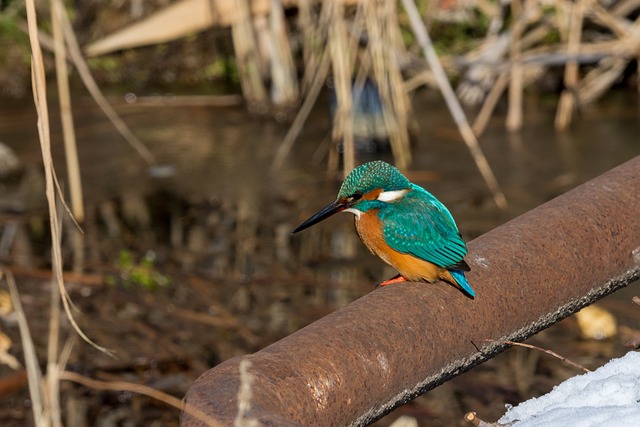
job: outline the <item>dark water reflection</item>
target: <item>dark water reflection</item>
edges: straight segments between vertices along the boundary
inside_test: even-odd
[[[330,124],[326,109],[319,107],[312,115],[283,168],[277,174],[269,173],[274,153],[285,135],[286,127],[270,121],[248,117],[243,107],[153,107],[128,104],[118,97],[112,99],[123,119],[156,156],[159,164],[171,166],[175,172],[170,178],[152,178],[147,165],[116,131],[88,96],[75,96],[74,111],[86,205],[97,205],[106,200],[140,198],[159,193],[164,195],[155,207],[173,206],[171,200],[192,205],[215,203],[236,215],[242,209],[260,237],[255,251],[272,254],[271,247],[278,246],[281,253],[276,257],[257,256],[253,266],[265,274],[277,262],[328,261],[313,268],[324,281],[346,283],[375,281],[392,272],[371,257],[357,241],[351,228],[351,219],[339,215],[287,242],[286,231],[335,196],[339,182],[326,179],[324,161],[312,161],[327,139]],[[572,130],[557,134],[553,128],[555,100],[530,97],[525,106],[525,125],[520,133],[505,132],[503,116],[499,115],[490,122],[481,144],[510,204],[506,211],[497,210],[439,95],[420,91],[414,98],[418,132],[414,141],[414,162],[409,177],[429,189],[449,207],[466,239],[471,239],[640,153],[640,109],[637,96],[631,93],[614,93],[603,101],[580,111]],[[13,148],[26,164],[40,164],[33,103],[27,101],[0,104],[0,140]],[[66,177],[57,109],[52,108],[53,153],[60,177]],[[341,305],[356,297],[358,293],[338,298],[333,303]],[[377,158],[391,160],[390,153],[381,153]]]
[[[340,215],[291,239],[288,232],[304,218],[335,197],[339,182],[326,178],[325,161],[313,161],[329,134],[329,118],[325,108],[316,108],[283,168],[276,174],[269,173],[275,151],[286,133],[286,126],[248,116],[242,107],[151,107],[127,104],[118,98],[112,99],[123,119],[156,156],[159,164],[172,166],[174,173],[170,178],[150,177],[148,165],[124,141],[89,98],[79,95],[73,101],[86,205],[99,207],[106,201],[144,200],[156,222],[146,225],[157,231],[154,239],[137,241],[133,246],[144,251],[143,244],[176,247],[183,251],[178,263],[186,270],[201,273],[208,277],[234,277],[245,284],[256,280],[263,284],[251,290],[254,305],[264,303],[262,313],[245,317],[250,328],[266,325],[274,338],[289,333],[310,321],[370,291],[373,284],[394,273],[367,253],[353,232],[351,217]],[[517,133],[506,133],[502,116],[493,119],[480,142],[509,202],[507,211],[497,209],[438,94],[420,92],[413,99],[419,132],[414,141],[414,163],[408,177],[429,189],[450,208],[463,234],[469,240],[639,154],[640,150],[640,104],[634,93],[614,93],[598,104],[581,110],[573,127],[565,133],[556,133],[553,128],[555,101],[537,97],[526,101],[524,129]],[[14,149],[26,165],[41,165],[33,105],[29,100],[21,102],[0,102],[0,140]],[[63,180],[66,176],[58,117],[52,109],[53,152],[58,173]],[[225,291],[230,309],[248,313],[246,286]],[[627,300],[636,288],[613,296]],[[475,380],[461,379],[463,383],[481,387]],[[224,358],[243,350],[236,349],[218,356]],[[391,161],[389,152],[374,157]],[[563,341],[557,337],[549,346]]]
[[[236,201],[241,195],[261,201],[261,215],[269,215],[270,202],[292,190],[303,205],[310,201],[309,210],[334,197],[338,183],[325,181],[324,162],[311,162],[319,146],[326,143],[329,130],[329,115],[321,108],[317,108],[281,171],[275,174],[268,173],[275,152],[286,132],[286,128],[271,121],[249,117],[242,107],[150,107],[130,105],[113,98],[119,112],[135,133],[155,155],[159,164],[175,166],[175,175],[168,179],[156,179],[149,176],[147,165],[113,128],[88,97],[75,97],[74,111],[85,196],[89,204],[129,192],[145,194],[162,189],[189,200],[200,200],[215,197]],[[510,203],[506,214],[493,209],[487,190],[466,148],[458,136],[455,127],[438,95],[420,92],[414,99],[418,132],[414,140],[414,161],[410,175],[450,205],[456,216],[473,228],[487,228],[474,226],[475,207],[482,206],[495,220],[494,226],[612,168],[639,153],[640,109],[635,94],[613,94],[599,104],[580,111],[572,130],[557,134],[553,129],[554,103],[532,97],[525,106],[525,125],[520,133],[505,132],[503,117],[493,118],[480,142]],[[33,107],[30,101],[0,103],[0,140],[14,149],[26,163],[38,163],[40,158]],[[63,149],[56,111],[52,107],[53,151],[59,174],[64,177]],[[374,157],[392,160],[387,152]],[[297,220],[298,212],[292,212],[292,220]]]

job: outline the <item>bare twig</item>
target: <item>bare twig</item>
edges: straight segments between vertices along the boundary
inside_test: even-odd
[[[476,412],[467,412],[469,413],[465,414],[464,419],[467,423],[474,427],[505,427],[507,426],[503,425],[496,423],[489,423],[482,420],[478,417],[477,416]]]
[[[60,379],[77,383],[96,390],[106,390],[118,392],[126,391],[150,397],[178,409],[186,412],[204,422],[209,426],[215,427],[221,425],[217,421],[200,410],[187,404],[185,406],[180,399],[150,387],[140,384],[133,383],[125,381],[101,381],[90,378],[71,371],[63,371],[60,375]]]
[[[498,340],[488,339],[483,339],[478,341],[483,342],[503,344],[514,346],[518,346],[536,350],[544,352],[561,360],[577,368],[582,370],[587,373],[591,371],[583,366],[550,350],[541,348],[533,345],[522,343],[515,342],[511,341]]]

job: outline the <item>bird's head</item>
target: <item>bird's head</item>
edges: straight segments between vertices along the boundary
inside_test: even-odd
[[[339,212],[344,211],[353,213],[357,216],[373,208],[379,208],[385,204],[401,199],[406,192],[410,190],[411,184],[407,178],[395,167],[383,161],[372,161],[359,166],[349,173],[339,191],[336,200],[326,206],[297,227],[292,233],[297,233]]]

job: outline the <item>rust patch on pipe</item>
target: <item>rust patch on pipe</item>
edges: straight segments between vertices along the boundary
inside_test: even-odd
[[[478,351],[473,343],[485,338],[500,340],[523,340],[589,304],[640,277],[640,156],[470,242],[467,260],[473,269],[467,276],[478,294],[475,300],[466,299],[453,287],[415,283],[380,288],[293,334],[252,355],[242,356],[251,360],[254,379],[249,416],[263,426],[317,426],[366,425],[403,403],[490,358],[505,348],[499,344],[487,344]],[[232,425],[236,416],[240,358],[233,358],[215,367],[195,381],[184,400],[225,425]],[[204,425],[199,421],[183,413],[181,425],[187,427]]]

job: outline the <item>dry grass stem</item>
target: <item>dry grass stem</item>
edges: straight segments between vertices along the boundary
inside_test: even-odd
[[[84,222],[84,208],[80,170],[75,134],[68,77],[66,46],[62,29],[65,10],[61,0],[51,0],[51,24],[54,41],[54,47],[56,74],[61,118],[70,193],[72,213],[77,222]]]
[[[34,0],[26,0],[28,31],[31,45],[32,61],[31,67],[32,85],[35,106],[38,114],[38,131],[45,169],[46,189],[50,218],[53,250],[52,261],[55,269],[57,264],[60,269],[61,257],[56,251],[58,239],[56,233],[58,223],[55,208],[55,201],[56,197],[50,151],[50,134],[48,109],[46,95],[46,83],[42,53],[39,43],[35,5]],[[57,417],[46,411],[52,401],[57,401],[57,396],[51,396],[52,392],[57,393],[57,385],[52,385],[50,381],[45,389],[33,342],[26,319],[13,278],[10,272],[5,272],[11,293],[16,313],[24,319],[19,322],[22,344],[25,351],[25,363],[28,374],[30,395],[33,401],[33,415],[36,426],[41,427],[57,423]],[[59,329],[56,321],[50,328],[50,337],[57,343]],[[49,341],[49,351],[56,344]],[[59,288],[64,290],[64,286],[60,283]],[[62,290],[60,296],[54,295],[56,299],[63,295]],[[59,415],[59,407],[54,413]],[[52,300],[52,309],[56,304]]]
[[[565,362],[587,373],[591,372],[590,370],[583,366],[550,350],[541,348],[536,346],[524,343],[520,343],[511,341],[498,340],[488,339],[481,339],[480,342],[496,343],[522,347],[536,350],[544,352]]]
[[[27,373],[29,390],[32,406],[32,411],[35,425],[38,427],[48,426],[48,418],[45,413],[45,392],[43,388],[43,377],[40,368],[34,344],[24,310],[20,300],[19,293],[13,276],[10,270],[2,269],[0,273],[6,281],[10,292],[12,302],[17,318],[25,361],[25,366]],[[27,11],[29,14],[29,4],[34,0],[27,0]]]
[[[65,287],[62,272],[62,257],[60,244],[61,238],[60,222],[58,219],[56,190],[57,180],[52,160],[48,109],[46,95],[46,82],[42,57],[42,52],[39,44],[35,6],[32,0],[28,0],[27,5],[27,13],[28,25],[32,54],[32,79],[34,99],[38,116],[38,129],[44,166],[46,191],[49,212],[52,241],[52,259],[53,279],[59,292],[57,297],[61,299],[68,319],[76,332],[88,342],[101,351],[110,354],[108,350],[99,346],[89,339],[79,327],[71,311],[71,301]]]

